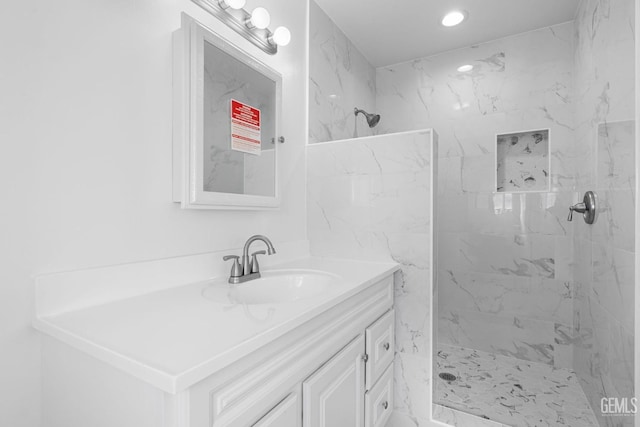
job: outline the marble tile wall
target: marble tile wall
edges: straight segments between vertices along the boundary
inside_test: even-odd
[[[377,70],[377,107],[382,117],[380,132],[391,132],[428,126],[436,129],[440,136],[438,188],[439,234],[438,293],[438,342],[569,368],[572,358],[571,334],[573,317],[572,254],[572,229],[566,219],[569,205],[575,201],[573,170],[574,156],[572,88],[573,26],[567,23]],[[496,135],[548,128],[550,132],[550,170],[547,191],[522,193],[512,192],[496,193]],[[474,65],[470,72],[459,72],[456,68],[466,64]]]
[[[355,117],[354,112],[355,107],[371,112],[375,112],[375,83],[376,73],[374,68],[317,4],[310,0],[309,75],[309,142],[314,143],[374,135],[377,128],[370,129],[362,115]]]
[[[437,145],[437,138],[430,130],[375,136],[339,142],[309,145],[307,151],[308,192],[307,197],[308,231],[312,254],[318,256],[331,256],[355,259],[382,260],[393,260],[402,265],[395,278],[396,331],[395,384],[395,411],[422,425],[428,425],[428,410],[431,399],[431,321],[430,304],[434,270],[431,265],[433,240],[431,229],[433,220],[431,200],[436,166],[431,156]]]
[[[635,109],[634,59],[635,55],[634,32],[634,0],[621,0],[614,2],[599,0],[584,0],[579,8],[575,23],[575,39],[576,136],[579,159],[576,175],[581,192],[590,189],[597,193],[601,212],[595,224],[588,226],[580,220],[574,223],[574,242],[575,262],[574,346],[573,365],[601,426],[632,426],[633,417],[615,417],[603,415],[600,410],[600,402],[603,397],[629,398],[634,396],[633,384],[634,310],[634,253],[635,151],[636,143],[634,115]]]

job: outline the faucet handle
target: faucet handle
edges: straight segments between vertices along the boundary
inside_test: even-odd
[[[255,252],[251,254],[250,271],[250,273],[260,273],[258,260],[256,255],[261,255],[266,254],[266,250],[261,250]]]
[[[233,260],[233,264],[231,269],[230,278],[236,278],[242,276],[242,269],[239,262],[239,256],[235,255],[227,255],[223,257],[223,261]]]

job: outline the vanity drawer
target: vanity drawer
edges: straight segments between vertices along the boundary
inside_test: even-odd
[[[368,391],[378,380],[392,362],[394,357],[394,322],[395,316],[392,308],[372,324],[366,330],[366,351],[368,358],[366,366],[366,387]]]
[[[393,363],[384,372],[379,381],[365,395],[365,427],[384,427],[386,424],[393,410]]]

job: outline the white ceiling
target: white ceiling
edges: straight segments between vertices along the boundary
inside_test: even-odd
[[[443,52],[573,20],[580,0],[377,0],[315,0],[371,63],[375,67],[394,64]],[[468,19],[457,27],[445,28],[440,22],[443,16],[452,9],[462,9],[469,13]]]

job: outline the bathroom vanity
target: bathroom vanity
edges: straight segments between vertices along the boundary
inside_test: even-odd
[[[158,270],[159,261],[150,263],[40,277],[37,281],[38,316],[33,325],[44,334],[44,412],[48,426],[152,426],[156,427],[241,426],[359,426],[384,426],[393,408],[394,313],[393,308],[393,276],[397,264],[307,258],[264,269],[265,280],[246,285],[277,284],[281,277],[329,278],[320,292],[290,297],[273,292],[238,294],[219,292],[230,287],[223,276],[177,286],[152,284],[165,280],[162,272],[178,270],[181,264],[194,262],[186,257]],[[140,285],[137,291],[115,290],[116,300],[98,302],[107,288],[107,282],[128,273],[149,283]],[[89,281],[82,297],[72,300],[55,297],[56,293],[82,289],[82,281]],[[145,279],[144,272],[156,271]]]

